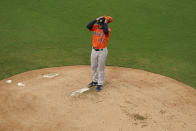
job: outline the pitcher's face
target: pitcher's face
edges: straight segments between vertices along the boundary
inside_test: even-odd
[[[97,24],[99,25],[99,29],[102,29],[103,28],[103,24]]]

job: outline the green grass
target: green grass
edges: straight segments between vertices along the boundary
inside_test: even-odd
[[[87,0],[83,1],[79,0],[74,0],[70,1],[64,0],[33,0],[29,1],[23,0],[0,0],[0,80],[16,74],[30,70],[56,66],[90,64],[91,39],[92,35],[86,28],[86,24],[97,17],[105,14],[113,16],[114,22],[109,25],[113,31],[108,46],[109,54],[107,60],[107,65],[111,65],[135,68],[153,72],[170,77],[196,88],[196,11],[195,9],[196,1],[192,0],[141,0],[101,0],[97,1]]]

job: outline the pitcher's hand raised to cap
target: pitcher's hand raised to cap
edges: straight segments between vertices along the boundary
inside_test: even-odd
[[[96,18],[97,21],[101,18],[105,17],[103,16],[99,16],[101,17]]]

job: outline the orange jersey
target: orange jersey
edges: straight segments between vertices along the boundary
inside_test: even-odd
[[[111,29],[109,28],[108,27],[109,34],[108,35],[104,34],[104,33],[103,29],[99,29],[99,28],[98,24],[94,24],[91,30],[90,28],[90,31],[93,31],[93,35],[92,44],[93,47],[98,49],[102,49],[106,47],[109,39],[109,37],[111,33]]]

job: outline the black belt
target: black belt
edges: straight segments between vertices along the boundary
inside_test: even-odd
[[[97,49],[93,47],[94,50],[97,51],[103,51],[103,49]]]

